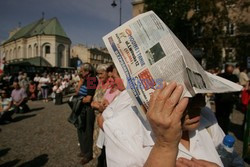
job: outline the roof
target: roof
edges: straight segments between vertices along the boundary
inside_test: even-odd
[[[34,58],[29,58],[22,61],[14,62],[8,64],[16,64],[29,65],[42,66],[46,66],[51,67],[51,65],[47,60],[42,57],[32,57]]]
[[[39,19],[39,20],[27,25],[23,27],[18,31],[9,39],[3,43],[8,43],[18,39],[21,38],[27,38],[38,35],[53,35],[60,36],[68,38],[68,37],[62,27],[57,18],[54,17],[54,18],[47,20],[43,19]]]

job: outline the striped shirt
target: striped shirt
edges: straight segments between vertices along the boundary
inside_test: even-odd
[[[96,77],[90,77],[85,80],[84,81],[82,85],[79,90],[78,95],[81,96],[88,96],[88,95],[93,97],[95,93],[96,87],[97,89],[98,81]]]

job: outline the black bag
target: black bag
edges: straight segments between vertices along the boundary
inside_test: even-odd
[[[71,107],[72,111],[69,117],[68,118],[68,122],[72,123],[77,128],[81,128],[82,126],[82,121],[84,121],[86,116],[85,110],[86,110],[83,103],[82,102],[83,96],[73,96],[70,101],[68,101],[69,106]]]

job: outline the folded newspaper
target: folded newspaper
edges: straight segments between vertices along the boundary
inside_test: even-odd
[[[162,81],[170,82],[175,81],[180,84],[184,85],[184,89],[183,96],[187,97],[191,97],[198,93],[218,93],[240,91],[243,87],[230,81],[211,74],[203,70],[203,69],[182,43],[153,11],[149,11],[132,19],[103,37],[104,42],[122,78],[126,84],[128,92],[141,112],[146,112],[149,106],[150,94],[162,85]]]

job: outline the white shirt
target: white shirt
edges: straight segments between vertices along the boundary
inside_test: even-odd
[[[249,81],[248,75],[244,72],[241,72],[239,76],[239,81],[240,85],[245,86],[246,86],[248,81]]]
[[[50,83],[50,78],[48,77],[41,77],[39,81],[42,85],[43,86],[48,85],[46,84]]]
[[[34,79],[34,82],[39,82],[40,81],[40,77],[38,76],[37,75]]]
[[[106,152],[107,164],[109,167],[124,166],[141,166],[145,163],[150,152],[154,144],[153,140],[149,131],[145,128],[143,124],[134,110],[132,109],[133,103],[126,91],[123,91],[108,108],[104,111],[103,115],[105,120],[103,125],[105,134],[105,140]],[[219,156],[215,148],[221,143],[225,135],[219,126],[215,117],[213,113],[209,108],[206,107],[202,109],[201,114],[202,116],[200,125],[198,129],[190,133],[190,152],[181,144],[179,144],[179,150],[178,157],[184,157],[190,159],[193,157],[197,159],[201,159],[217,163],[218,165],[223,166]],[[209,133],[206,127],[209,127]]]
[[[132,106],[134,106],[132,100],[126,91],[122,91],[116,98],[107,108],[103,113],[104,121],[105,119],[103,126],[105,134],[106,157],[107,161],[107,166],[112,167],[117,167],[117,166],[121,167],[142,166],[145,162],[150,152],[151,147],[145,147],[149,144],[144,141],[144,136],[149,136],[150,145],[154,144],[151,138],[150,132],[146,130],[134,111],[133,112]]]
[[[216,150],[216,147],[222,142],[225,135],[221,128],[219,126],[215,117],[214,113],[209,108],[205,107],[201,110],[201,119],[199,127],[197,130],[189,132],[190,142],[190,148],[188,151],[180,142],[179,146],[179,150],[177,158],[182,157],[189,159],[193,157],[197,159],[200,159],[216,163],[220,166],[224,166],[223,165],[219,156]]]

